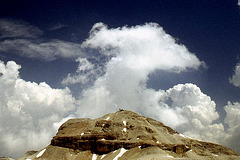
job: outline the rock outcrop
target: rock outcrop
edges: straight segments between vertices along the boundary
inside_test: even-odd
[[[97,119],[89,119],[85,118],[77,119],[71,119],[64,123],[59,129],[57,135],[53,137],[50,145],[41,151],[24,157],[30,159],[75,159],[92,160],[103,159],[107,160],[114,159],[154,159],[173,159],[177,158],[186,159],[240,159],[239,154],[229,148],[217,144],[195,140],[182,135],[162,123],[150,118],[144,117],[136,113],[129,111],[121,110],[115,113],[111,113]]]

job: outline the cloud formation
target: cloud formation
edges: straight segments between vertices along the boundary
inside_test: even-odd
[[[79,64],[75,74],[73,75],[69,73],[66,78],[63,79],[61,83],[64,85],[70,85],[79,83],[84,85],[85,84],[90,82],[91,81],[95,80],[96,70],[98,70],[95,65],[90,62],[85,58],[80,58],[76,59],[76,63],[77,61]]]
[[[225,122],[229,127],[227,131],[227,136],[224,137],[224,141],[222,143],[233,148],[237,151],[240,152],[240,141],[239,143],[240,135],[240,103],[238,102],[233,103],[229,102],[228,103],[225,107],[226,115]]]
[[[194,84],[189,83],[176,85],[166,90],[155,90],[146,86],[149,79],[149,75],[156,70],[161,70],[178,74],[188,71],[188,69],[198,69],[206,64],[201,61],[183,45],[179,44],[156,23],[148,23],[131,27],[108,28],[104,23],[96,23],[90,31],[90,36],[81,45],[77,45],[76,50],[84,51],[84,57],[81,53],[75,61],[79,64],[75,73],[69,73],[67,77],[63,79],[62,84],[67,85],[77,84],[86,86],[84,90],[80,91],[80,96],[75,99],[68,88],[64,89],[53,89],[44,82],[39,84],[32,82],[27,82],[19,77],[19,72],[20,66],[11,61],[6,64],[0,61],[0,110],[0,135],[0,155],[7,155],[9,154],[17,156],[27,150],[38,149],[48,144],[59,125],[70,117],[89,117],[94,118],[110,112],[114,112],[120,108],[131,110],[152,118],[156,119],[193,138],[220,143],[236,149],[240,151],[238,142],[240,130],[239,118],[240,112],[240,103],[229,103],[225,108],[227,115],[224,123],[230,127],[226,129],[222,123],[215,123],[219,118],[215,103],[209,96],[202,92],[200,88]],[[49,45],[49,41],[38,50],[40,43],[36,44],[28,54],[40,53],[41,48],[52,49]],[[69,47],[65,47],[66,53],[72,50],[73,44],[69,44]],[[46,51],[49,53],[54,54],[52,51]],[[63,42],[59,40],[59,45]],[[56,46],[57,42],[52,45]],[[58,53],[55,58],[59,57]],[[57,49],[53,47],[53,51]],[[18,146],[26,146],[25,148]],[[31,47],[32,42],[29,42]],[[23,39],[16,39],[20,41]]]
[[[234,72],[234,76],[233,74],[232,78],[229,79],[229,82],[235,86],[238,87],[240,87],[240,63],[238,63],[235,68]]]
[[[76,58],[83,55],[80,44],[73,43],[55,39],[50,40],[46,40],[41,36],[45,33],[38,28],[23,21],[17,21],[5,19],[0,19],[0,34],[1,32],[0,41],[0,52],[8,53],[9,52],[17,54],[21,56],[40,59],[48,61],[54,60],[58,58]]]
[[[25,152],[26,150],[39,149],[43,147],[48,144],[54,134],[56,133],[57,129],[56,124],[60,121],[65,117],[67,113],[74,109],[74,105],[75,99],[73,98],[69,89],[52,89],[50,86],[43,82],[39,84],[32,82],[27,82],[19,77],[19,72],[20,66],[13,61],[9,61],[6,65],[0,60],[0,74],[1,72],[0,81],[0,136],[0,155],[8,155],[19,156]]]
[[[38,28],[34,26],[29,24],[26,22],[19,20],[18,20],[0,19],[0,38],[15,38],[19,37],[26,38],[36,38],[43,34],[43,31]]]
[[[75,58],[81,55],[82,55],[81,49],[80,45],[74,43],[66,42],[59,40],[53,40],[45,42],[36,40],[36,41],[24,39],[15,39],[13,40],[5,40],[1,42],[0,43],[0,51],[3,52],[9,52],[16,53],[20,55],[25,57],[42,59],[47,61],[51,61],[56,59],[60,57],[63,58]]]
[[[87,40],[83,42],[82,46],[91,49],[97,50],[100,54],[111,57],[106,64],[106,70],[104,75],[98,78],[93,86],[83,92],[83,97],[80,101],[80,107],[78,113],[83,113],[88,116],[98,116],[110,111],[115,110],[114,105],[123,108],[131,107],[131,110],[139,111],[144,113],[146,106],[153,106],[153,109],[161,107],[157,102],[164,97],[164,91],[155,91],[147,88],[146,83],[148,79],[148,75],[155,70],[165,70],[171,72],[177,72],[185,71],[189,68],[193,68],[196,69],[203,64],[195,55],[189,52],[185,46],[177,44],[171,36],[165,33],[163,29],[154,23],[151,23],[140,26],[130,27],[125,27],[114,29],[108,29],[107,26],[101,23],[97,23],[93,27]],[[99,110],[99,112],[91,113],[88,111],[90,103],[97,103],[94,105],[90,105],[95,110]],[[149,100],[152,96],[156,98],[154,102]]]
[[[195,55],[189,52],[185,46],[179,44],[169,35],[165,33],[163,29],[154,23],[148,23],[144,25],[131,27],[125,27],[110,29],[102,23],[96,23],[93,27],[87,40],[81,46],[97,51],[102,55],[109,56],[110,58],[106,65],[105,73],[97,79],[93,85],[83,91],[78,102],[79,104],[76,114],[81,117],[96,117],[109,112],[113,112],[120,108],[129,109],[161,121],[168,125],[193,138],[224,144],[239,151],[239,144],[233,145],[232,140],[239,138],[238,132],[240,127],[237,125],[233,125],[226,129],[222,123],[215,123],[219,119],[219,115],[216,109],[216,104],[209,96],[201,92],[199,87],[191,83],[183,84],[179,84],[167,90],[155,90],[147,87],[148,75],[157,70],[163,70],[169,72],[174,72],[179,74],[184,71],[186,71],[190,68],[196,69],[205,64],[198,59]],[[227,113],[226,124],[230,125],[230,120],[235,117],[230,106],[225,108]],[[238,129],[232,130],[233,126]],[[240,114],[238,110],[235,114]],[[93,110],[96,112],[89,112]]]
[[[176,126],[177,130],[184,134],[188,135],[190,137],[207,141],[218,142],[222,136],[224,131],[224,127],[221,123],[217,124],[213,122],[219,118],[219,115],[216,110],[216,105],[214,101],[212,101],[210,97],[205,94],[201,92],[200,88],[193,84],[187,83],[189,84],[179,84],[171,88],[166,91],[167,94],[172,103],[168,106],[175,111],[177,116],[181,116],[182,122]],[[179,117],[177,121],[179,121]],[[218,133],[217,135],[216,137],[216,133]]]

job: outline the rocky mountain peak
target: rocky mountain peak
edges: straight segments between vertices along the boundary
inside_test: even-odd
[[[210,158],[239,158],[238,153],[229,148],[217,144],[195,140],[182,135],[160,122],[150,118],[144,117],[132,111],[120,110],[117,112],[108,114],[96,119],[83,118],[75,119],[71,119],[64,123],[59,129],[57,134],[53,138],[50,145],[44,149],[44,153],[40,156],[46,159],[104,159],[108,160],[117,155],[122,154],[118,159],[142,159],[140,158],[150,159],[154,157],[157,159],[179,158],[195,159]],[[40,153],[35,153],[29,157],[33,159]],[[118,151],[118,154],[114,153]]]

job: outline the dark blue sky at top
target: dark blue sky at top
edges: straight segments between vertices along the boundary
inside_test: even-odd
[[[59,39],[76,43],[80,43],[88,37],[90,29],[95,23],[100,22],[107,24],[109,28],[120,27],[125,25],[132,26],[146,23],[147,22],[157,22],[169,34],[177,39],[180,44],[184,44],[190,52],[195,53],[200,60],[205,61],[208,67],[207,69],[202,68],[197,71],[191,71],[179,74],[171,74],[160,71],[155,72],[150,75],[148,86],[157,89],[167,89],[177,84],[189,82],[197,84],[205,94],[209,95],[217,104],[218,109],[222,112],[222,108],[228,101],[239,101],[240,90],[229,83],[228,79],[232,76],[235,65],[239,62],[240,46],[240,9],[237,5],[237,0],[151,0],[147,1],[127,0],[104,0],[100,1],[86,0],[58,0],[54,1],[48,0],[1,0],[0,5],[0,18],[20,19],[38,27],[43,30],[45,39]],[[23,66],[19,73],[23,79],[38,82],[45,81],[53,87],[62,87],[60,83],[63,78],[70,72],[74,72],[77,66],[72,60],[60,59],[54,61],[48,62],[41,60],[21,57],[11,53],[1,53],[0,59],[4,61],[13,60]],[[57,24],[63,24],[67,26],[58,30],[49,32],[49,28]]]

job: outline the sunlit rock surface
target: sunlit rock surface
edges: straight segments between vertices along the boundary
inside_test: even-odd
[[[38,152],[30,152],[19,159],[26,159],[30,160],[39,159],[78,160],[101,160],[99,159],[108,160],[143,160],[152,159],[156,160],[169,159],[220,159],[224,160],[231,159],[240,159],[238,153],[229,148],[216,144],[194,140],[185,136],[180,134],[162,123],[150,118],[144,117],[136,113],[129,111],[121,110],[115,113],[111,113],[96,119],[89,119],[85,118],[77,119],[70,119],[61,126],[56,136],[51,140],[51,144]]]

